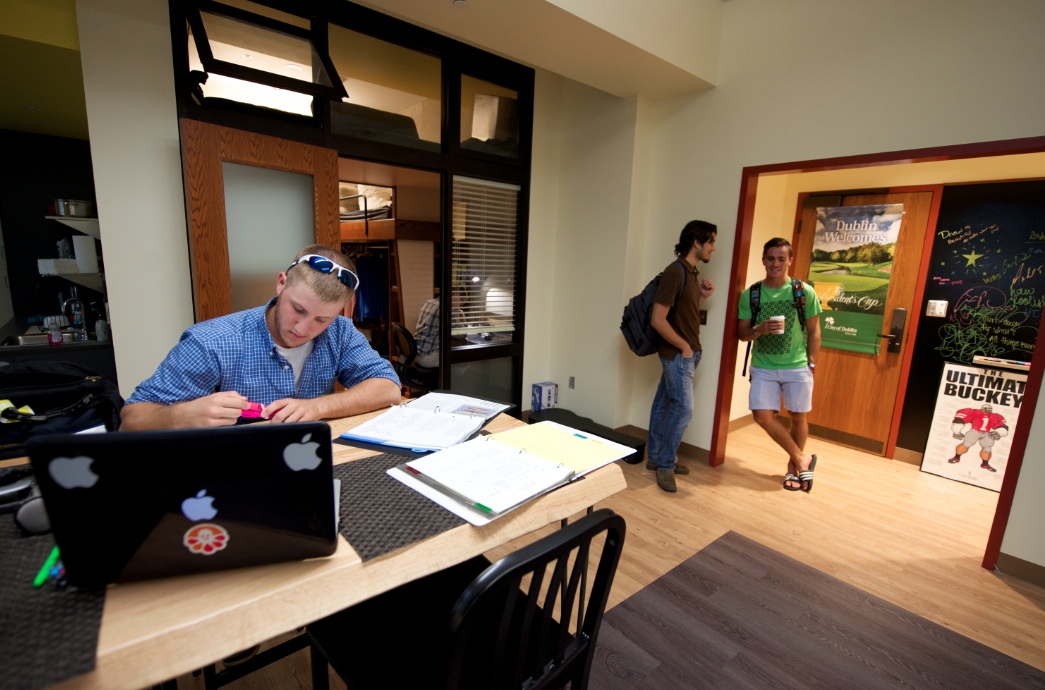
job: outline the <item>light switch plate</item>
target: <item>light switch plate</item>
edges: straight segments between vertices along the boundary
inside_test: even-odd
[[[948,303],[944,300],[928,300],[926,312],[926,316],[933,317],[946,317]]]

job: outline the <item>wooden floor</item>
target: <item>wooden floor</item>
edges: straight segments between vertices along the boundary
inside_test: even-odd
[[[715,470],[693,461],[691,475],[678,477],[679,492],[671,495],[658,489],[645,464],[623,465],[629,488],[599,506],[613,508],[626,518],[628,532],[610,603],[612,607],[731,530],[1039,669],[1045,670],[1045,590],[980,567],[997,500],[997,493],[923,473],[911,464],[886,460],[812,438],[807,449],[818,455],[813,491],[808,494],[781,489],[786,456],[753,424],[729,434],[726,463]],[[302,652],[227,687],[234,688],[309,688],[308,652]],[[187,677],[178,680],[181,688],[203,687]]]

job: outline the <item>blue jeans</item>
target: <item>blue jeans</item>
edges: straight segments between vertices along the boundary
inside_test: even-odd
[[[684,359],[680,353],[670,360],[660,357],[663,373],[655,395],[650,415],[647,449],[648,460],[659,468],[673,468],[677,461],[677,451],[685,431],[692,417],[694,400],[694,373],[703,353],[697,350],[690,359]]]

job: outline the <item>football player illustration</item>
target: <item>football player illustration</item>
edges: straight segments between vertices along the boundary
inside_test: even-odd
[[[947,461],[952,464],[959,463],[962,456],[970,450],[973,445],[979,443],[980,447],[981,468],[993,472],[998,471],[989,464],[992,454],[992,448],[995,442],[1009,433],[1004,417],[994,412],[991,404],[984,404],[978,409],[968,408],[958,409],[952,422],[952,434],[954,438],[961,441],[955,448],[955,455]]]

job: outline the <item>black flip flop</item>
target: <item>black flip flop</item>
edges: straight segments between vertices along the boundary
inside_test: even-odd
[[[799,472],[799,480],[801,483],[801,491],[810,492],[812,488],[813,482],[814,471],[817,460],[817,456],[813,454],[809,467],[807,470]]]
[[[800,482],[798,475],[789,473],[784,476],[783,489],[790,491],[797,491],[801,490],[801,486],[789,486],[788,482]]]

